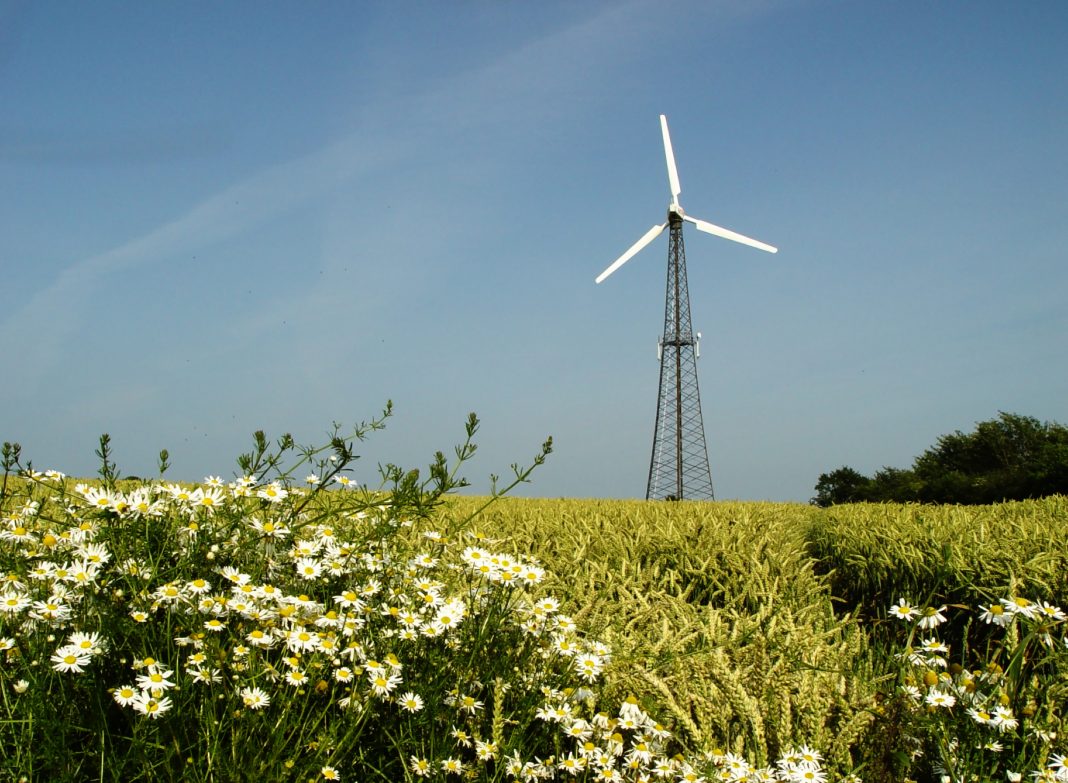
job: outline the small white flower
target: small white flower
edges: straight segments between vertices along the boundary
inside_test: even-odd
[[[53,664],[53,668],[57,671],[64,673],[79,673],[83,672],[85,667],[89,665],[91,659],[89,655],[69,646],[64,646],[57,650],[51,657]]]
[[[270,698],[267,693],[258,687],[244,687],[239,693],[245,706],[251,710],[257,710],[269,706],[270,702]]]
[[[1001,599],[1000,603],[1004,608],[1008,612],[1015,615],[1021,615],[1029,619],[1035,619],[1040,611],[1039,605],[1027,599],[1020,596],[1015,596],[1008,599]]]
[[[947,618],[944,613],[948,608],[945,604],[937,608],[933,607],[926,607],[923,611],[918,623],[918,627],[922,629],[932,629],[945,622]]]
[[[930,706],[937,707],[949,708],[955,705],[956,701],[956,697],[951,694],[937,690],[931,690],[924,701]]]
[[[910,621],[920,615],[919,610],[902,598],[895,604],[890,609],[891,616],[895,617],[902,620]]]

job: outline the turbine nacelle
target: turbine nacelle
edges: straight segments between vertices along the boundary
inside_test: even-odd
[[[682,193],[665,114],[660,116],[662,133],[669,184],[672,196],[672,200],[668,208],[668,220],[663,224],[653,227],[596,278],[595,282],[599,284],[656,238],[672,222],[673,216],[692,223],[701,231],[772,253],[777,253],[777,248],[771,245],[708,222],[690,217],[686,214],[679,203],[678,196]]]

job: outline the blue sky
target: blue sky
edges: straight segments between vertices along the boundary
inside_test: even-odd
[[[666,234],[598,287],[593,278],[664,215],[670,200],[657,115],[668,115],[687,212],[778,246],[773,256],[688,229],[686,245],[694,328],[703,334],[698,368],[713,480],[719,498],[808,500],[818,475],[846,463],[866,473],[885,465],[904,467],[939,436],[1007,411],[1068,422],[1068,147],[1068,6],[1059,2],[765,2],[41,3],[0,1],[0,326],[3,336],[0,439],[20,442],[35,466],[92,475],[97,436],[109,431],[118,463],[127,473],[151,473],[160,448],[170,449],[177,479],[231,474],[254,429],[319,441],[334,422],[362,421],[395,401],[390,427],[367,442],[355,478],[374,483],[378,461],[418,465],[461,440],[468,410],[482,417],[481,449],[467,472],[478,490],[553,435],[556,451],[522,495],[587,497],[644,497],[657,392],[656,340],[663,320]]]

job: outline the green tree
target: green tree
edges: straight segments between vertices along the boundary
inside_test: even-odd
[[[931,502],[976,504],[1068,493],[1068,427],[1055,423],[1043,423],[1032,417],[1000,412],[997,419],[978,423],[974,431],[966,434],[959,431],[940,437],[936,445],[916,458],[913,470],[922,483],[918,499]]]
[[[816,495],[810,502],[815,505],[825,507],[835,504],[861,502],[871,499],[870,494],[871,479],[861,474],[857,471],[847,466],[843,466],[829,473],[821,474],[815,487]]]
[[[812,503],[821,506],[847,502],[904,502],[917,501],[937,503],[982,504],[1068,493],[1068,427],[1054,422],[1042,422],[1032,417],[1000,412],[996,419],[978,423],[971,434],[958,431],[940,437],[935,445],[916,458],[911,469],[884,467],[869,479],[848,466],[820,476]]]
[[[908,502],[917,500],[919,494],[923,486],[922,481],[913,470],[888,467],[882,467],[872,478],[870,488],[870,499],[875,502]]]

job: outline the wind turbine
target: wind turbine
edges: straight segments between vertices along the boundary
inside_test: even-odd
[[[686,214],[679,203],[681,189],[666,117],[660,114],[660,119],[671,198],[666,222],[652,227],[596,278],[596,283],[601,283],[670,227],[667,288],[664,331],[658,349],[661,365],[656,424],[646,497],[667,499],[714,498],[707,455],[696,370],[695,340],[692,331],[682,229],[685,221],[694,224],[700,231],[772,253],[778,252],[776,247]]]

